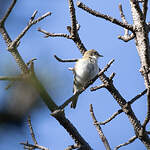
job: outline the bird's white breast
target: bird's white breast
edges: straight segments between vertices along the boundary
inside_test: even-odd
[[[78,59],[80,60],[76,63],[75,68],[75,73],[76,79],[80,84],[84,85],[86,82],[91,80],[92,79],[98,74],[99,70],[97,63],[97,60],[95,60],[91,62],[91,60],[89,59]]]

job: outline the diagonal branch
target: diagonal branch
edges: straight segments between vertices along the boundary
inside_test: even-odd
[[[3,26],[6,20],[10,14],[15,5],[17,1],[18,0],[13,0],[5,15],[4,16],[0,21],[0,26]]]
[[[111,117],[104,121],[102,122],[97,123],[100,125],[104,125],[110,122],[111,121],[117,116],[123,112],[122,108],[121,110],[120,108],[118,111],[114,113]]]
[[[101,139],[106,149],[107,150],[111,150],[109,143],[102,130],[100,126],[100,125],[97,124],[97,121],[94,113],[92,104],[90,104],[90,110],[91,116],[93,120],[94,124]]]
[[[98,17],[102,18],[115,24],[122,27],[127,29],[133,32],[134,31],[133,26],[127,23],[120,22],[120,21],[115,18],[112,17],[101,13],[94,10],[93,10],[81,2],[78,1],[77,4],[78,7],[95,16]]]
[[[102,122],[100,122],[97,124],[104,125],[110,122],[111,121],[117,116],[123,112],[123,109],[120,109],[116,112],[110,117],[106,120]],[[147,92],[146,88],[144,91],[137,95],[129,101],[128,100],[128,104],[132,105],[130,104],[132,104],[141,97],[145,94],[146,94],[146,90]]]
[[[32,20],[35,16],[37,11],[35,11],[32,16],[31,18],[33,18],[31,19],[30,19],[29,23],[18,36],[9,46],[8,49],[10,50],[14,49],[14,47],[19,45],[19,42],[20,40],[25,34],[32,26],[33,25],[37,23],[45,18],[50,15],[52,14],[49,12],[45,13],[44,15],[40,17],[35,20]]]
[[[115,149],[116,150],[118,150],[120,147],[125,146],[132,143],[133,142],[137,139],[137,136],[134,136],[131,138],[126,142],[117,146]]]

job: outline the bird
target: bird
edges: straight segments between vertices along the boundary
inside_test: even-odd
[[[72,69],[74,76],[73,88],[73,92],[74,96],[75,94],[77,95],[73,97],[71,105],[71,108],[76,108],[77,101],[79,96],[80,95],[76,94],[87,82],[91,80],[98,74],[99,70],[98,63],[98,59],[99,57],[103,57],[103,56],[99,54],[96,50],[92,49],[91,50],[87,50],[84,54],[82,58],[78,59],[78,60],[75,65]]]

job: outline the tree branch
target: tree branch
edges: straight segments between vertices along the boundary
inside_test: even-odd
[[[146,20],[147,13],[148,7],[148,0],[144,0],[143,3],[143,8],[142,13],[143,11],[144,20]]]
[[[148,89],[147,92],[147,114],[143,124],[144,131],[146,127],[146,126],[150,120],[150,89]]]
[[[63,126],[75,142],[75,143],[81,147],[83,146],[84,147],[83,150],[92,150],[92,148],[90,146],[83,138],[79,133],[77,130],[72,124],[66,117],[63,109],[58,109],[51,113],[51,114],[55,119],[56,117],[56,119],[60,124],[61,125]]]
[[[120,109],[116,112],[110,117],[106,120],[102,122],[100,122],[97,124],[104,125],[110,122],[111,121],[117,116],[123,112],[123,111],[124,110]],[[144,91],[137,95],[129,101],[127,102],[131,105],[132,104],[141,97],[145,94],[146,94],[146,91],[148,90],[144,90]]]
[[[117,146],[115,149],[116,150],[118,150],[120,147],[125,146],[129,144],[130,144],[135,141],[136,138],[137,140],[137,136],[134,136],[126,142]]]
[[[45,34],[45,38],[50,37],[63,37],[68,39],[72,39],[73,38],[69,35],[61,33],[51,33],[44,30],[40,28],[38,28],[38,31]]]
[[[129,104],[133,104],[134,102],[145,94],[146,94],[147,90],[146,88],[145,90],[140,93],[133,98],[129,101],[128,102]]]
[[[28,117],[28,125],[30,129],[30,133],[33,141],[34,142],[34,146],[33,144],[29,144],[28,142],[24,143],[19,143],[25,146],[23,147],[26,149],[32,150],[30,149],[37,149],[35,148],[43,150],[48,150],[48,148],[38,145],[37,141],[35,137],[35,136],[31,122],[31,119],[29,115]]]
[[[69,59],[65,60],[58,57],[59,56],[54,55],[54,56],[56,59],[57,60],[60,62],[64,62],[62,63],[67,62],[75,62],[79,60],[77,59]]]
[[[6,20],[10,14],[15,5],[17,1],[18,0],[13,0],[10,6],[6,12],[6,13],[2,19],[0,21],[0,27],[3,26]]]
[[[99,122],[98,124],[100,125],[104,125],[110,122],[111,121],[117,116],[123,112],[123,111],[124,110],[120,109],[116,112],[109,118],[103,122]]]
[[[11,76],[0,76],[0,80],[12,81],[21,80],[24,78],[20,75],[18,76],[13,76],[15,77]]]
[[[93,10],[81,2],[78,1],[77,4],[78,7],[95,16],[98,17],[102,18],[115,24],[122,27],[127,29],[133,32],[134,30],[132,25],[125,23],[121,22],[115,18],[112,17],[101,13],[94,10]]]
[[[37,144],[33,145],[34,144],[29,144],[28,142],[24,143],[23,142],[19,144],[24,145],[24,148],[27,149],[31,150],[34,149],[46,150],[50,150],[49,149],[43,146],[41,146]]]
[[[100,125],[97,124],[97,121],[95,115],[93,111],[93,107],[91,103],[90,106],[90,110],[91,116],[93,120],[94,124],[101,139],[106,149],[107,150],[111,150],[109,143],[102,130],[100,126]]]
[[[28,116],[28,124],[30,129],[30,133],[33,141],[36,146],[38,144],[36,139],[35,136],[31,122],[31,118],[32,117]]]
[[[125,33],[124,36],[118,36],[118,39],[120,39],[124,41],[124,42],[128,42],[128,41],[133,39],[135,37],[134,33],[131,33],[129,36],[129,30],[125,28],[124,29]],[[122,6],[123,5],[119,4],[119,9],[121,18],[123,23],[128,24],[128,23],[123,12]]]
[[[25,34],[32,26],[33,25],[37,23],[45,18],[50,15],[52,14],[49,12],[45,13],[44,15],[40,17],[35,20],[31,20],[34,19],[35,15],[36,15],[37,11],[35,11],[32,16],[31,18],[33,19],[30,19],[29,23],[24,29],[13,42],[9,45],[8,49],[11,50],[15,49],[13,48],[19,45],[18,43],[20,40]]]

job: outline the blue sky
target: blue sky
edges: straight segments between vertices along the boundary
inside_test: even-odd
[[[43,38],[43,34],[39,33],[36,29],[39,27],[53,33],[67,33],[66,25],[70,25],[70,20],[68,4],[68,0],[45,0],[44,2],[40,0],[18,1],[7,21],[6,26],[13,40],[18,35],[27,24],[32,14],[35,10],[39,10],[37,16],[40,16],[49,11],[53,14],[32,27],[22,39],[18,49],[23,58],[26,62],[33,58],[37,58],[35,65],[35,70],[38,76],[42,76],[42,81],[49,93],[58,105],[62,104],[66,99],[72,96],[73,77],[72,73],[68,71],[68,67],[72,67],[75,63],[60,63],[54,59],[53,54],[65,59],[76,58],[80,58],[81,55],[76,46],[71,40],[60,38]],[[145,89],[143,79],[139,71],[140,67],[140,62],[135,45],[134,39],[127,43],[117,39],[117,35],[123,35],[124,31],[122,28],[102,19],[93,16],[76,7],[77,20],[81,26],[79,33],[81,39],[87,49],[95,49],[105,57],[99,59],[99,67],[102,68],[112,59],[116,59],[111,68],[105,73],[109,76],[113,72],[117,73],[114,79],[114,84],[125,99],[129,100]],[[67,118],[72,122],[81,134],[89,143],[93,149],[104,149],[104,147],[93,124],[89,110],[89,105],[93,104],[95,114],[98,121],[103,121],[110,116],[120,108],[114,99],[106,89],[101,89],[95,92],[91,92],[88,88],[79,98],[77,109],[73,110],[68,106],[65,110]],[[31,115],[31,117],[36,136],[40,144],[53,150],[64,149],[69,145],[74,144],[73,140],[71,138],[55,119],[50,116],[50,112],[44,104],[42,104],[41,108],[35,110]],[[122,113],[122,114],[116,117],[113,121],[102,127],[103,131],[109,142],[112,148],[120,144],[125,142],[134,135],[134,131],[126,115]],[[4,136],[0,142],[1,150],[12,149],[16,150],[24,148],[18,144],[26,140],[32,142],[26,122],[24,122],[25,129],[19,130],[15,127],[9,127],[2,126],[0,129]],[[122,3],[126,17],[129,23],[132,23],[132,19],[129,2],[116,0],[112,2],[108,1],[88,0],[82,0],[82,2],[96,10],[120,19],[118,4]],[[0,36],[0,64],[1,70],[0,75],[10,74],[4,70],[9,66],[11,72],[19,72],[19,69],[9,52],[5,50],[7,47]],[[143,122],[146,111],[146,97],[144,96],[132,105],[134,111],[140,121]],[[128,146],[120,148],[123,150],[127,149],[130,150],[136,149],[137,150],[146,149],[142,143],[138,140]],[[0,103],[4,103],[2,97],[6,95],[9,91],[4,91],[5,84],[1,81],[0,88]],[[93,85],[99,85],[102,83],[98,80]]]

